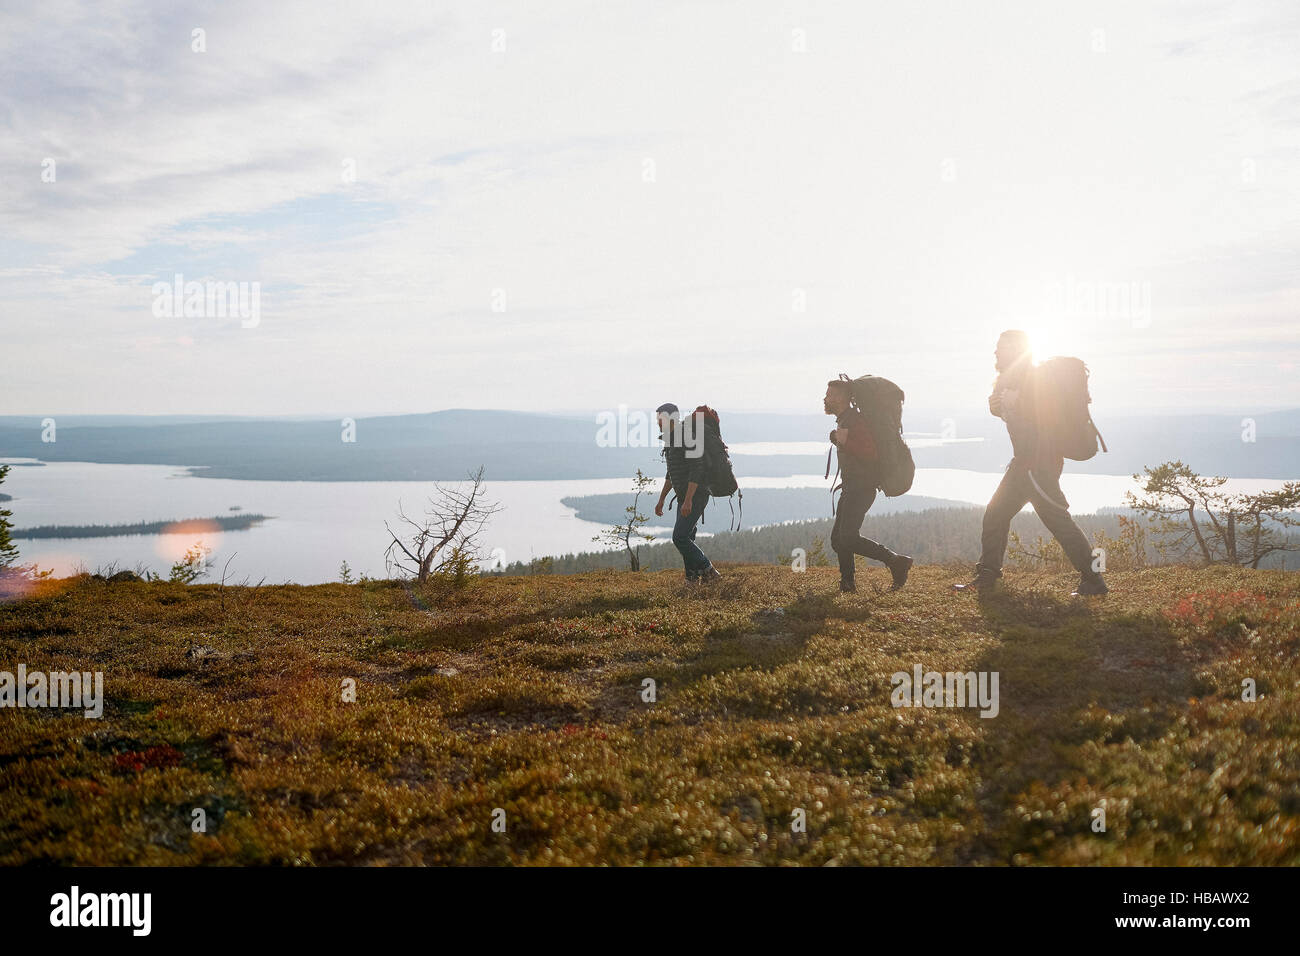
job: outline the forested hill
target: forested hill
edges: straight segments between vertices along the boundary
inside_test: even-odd
[[[926,564],[970,563],[978,559],[983,509],[973,505],[912,512],[870,513],[861,532]],[[830,544],[832,518],[727,532],[725,520],[718,525],[719,532],[697,541],[712,561],[790,565],[795,549],[801,549],[809,566],[836,563]],[[1148,565],[1164,562],[1151,537],[1139,546],[1125,539],[1120,519],[1129,515],[1127,511],[1113,510],[1095,515],[1080,515],[1074,518],[1095,545],[1107,546],[1110,567],[1127,567],[1134,563],[1129,556],[1140,552]],[[1042,555],[1047,566],[1060,571],[1069,568],[1063,554],[1034,513],[1026,511],[1014,518],[1011,529],[1021,542],[1021,558],[1013,541],[1008,556],[1008,566],[1038,567],[1045,563],[1028,556]],[[504,569],[510,573],[528,573],[542,569],[551,573],[570,574],[599,569],[627,568],[630,562],[624,550],[563,555],[535,562],[517,562]],[[681,570],[681,556],[671,542],[670,529],[649,528],[656,540],[640,546],[641,565],[648,570]],[[1300,553],[1277,554],[1264,559],[1261,568],[1300,570]],[[1291,531],[1288,537],[1293,545],[1300,545],[1300,531]],[[859,558],[865,567],[882,567]]]
[[[702,531],[722,531],[741,522],[744,528],[793,521],[809,520],[831,515],[830,480],[821,487],[740,489],[743,497],[711,499],[706,507],[701,527]],[[565,497],[561,504],[575,509],[577,518],[604,524],[618,523],[626,519],[626,509],[632,500],[629,493]],[[949,507],[967,508],[967,503],[910,494],[896,498],[888,498],[881,494],[872,505],[871,513],[875,515]],[[659,490],[658,483],[649,495],[642,495],[639,511],[648,518],[646,528],[671,528],[675,518],[675,513],[667,509],[662,517],[653,514],[653,505]]]
[[[425,414],[321,420],[150,418],[74,416],[53,420],[54,434],[39,416],[0,416],[0,458],[195,466],[204,477],[295,480],[458,480],[482,464],[489,479],[503,480],[629,477],[638,467],[654,475],[663,472],[654,433],[639,447],[601,447],[595,416],[537,414],[508,411],[458,409]],[[1111,451],[1070,467],[1081,473],[1131,474],[1154,462],[1182,459],[1204,474],[1294,480],[1300,456],[1300,410],[1256,414],[1113,417],[1094,411]],[[946,415],[906,406],[903,428],[917,439],[953,438],[954,443],[913,448],[918,466],[997,471],[1011,454],[1002,426],[976,402],[962,413]],[[755,442],[824,442],[829,427],[825,416],[724,412],[724,438],[734,446]],[[754,477],[823,473],[825,452],[766,455],[747,454],[742,447],[733,455],[737,473]]]

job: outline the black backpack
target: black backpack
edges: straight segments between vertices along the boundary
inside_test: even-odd
[[[740,492],[727,447],[721,436],[719,414],[707,405],[700,405],[693,414],[698,435],[701,421],[703,426],[703,451],[707,489],[711,497],[718,498],[737,496],[741,508],[740,517],[743,521],[743,496]],[[739,530],[740,525],[737,521],[735,530]]]
[[[1108,450],[1090,415],[1089,407],[1091,400],[1088,384],[1089,373],[1086,364],[1078,358],[1058,356],[1044,360],[1033,369],[1033,399],[1038,435],[1050,443],[1050,447],[1065,458],[1080,461],[1089,460],[1097,454],[1099,442],[1102,452]]]
[[[865,375],[853,380],[841,372],[840,379],[849,383],[852,402],[863,415],[869,427],[879,460],[879,488],[888,498],[906,494],[911,488],[915,474],[914,459],[902,435],[901,414],[905,395],[902,389],[890,380],[877,376]]]

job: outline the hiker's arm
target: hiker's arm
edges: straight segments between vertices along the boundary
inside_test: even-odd
[[[1007,414],[1014,410],[1017,403],[1017,390],[1009,384],[1004,382],[1000,375],[988,399],[988,406],[991,414],[1005,421]]]
[[[1007,387],[996,386],[990,395],[988,403],[991,414],[1002,419],[1006,420],[1008,414],[1014,414],[1019,404],[1020,393],[1018,389]]]
[[[689,481],[684,499],[679,504],[679,513],[683,515],[689,516],[692,510],[692,505],[693,497],[698,486],[695,481]]]
[[[668,494],[671,489],[671,481],[667,478],[665,478],[658,501],[654,509],[656,516],[663,516],[664,503]]]

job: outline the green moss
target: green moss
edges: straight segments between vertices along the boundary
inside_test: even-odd
[[[418,594],[389,582],[312,587],[106,586],[87,578],[47,582],[30,599],[0,606],[0,669],[103,670],[107,701],[102,721],[42,710],[0,709],[0,866],[33,863],[116,865],[544,864],[940,864],[1297,865],[1300,850],[1300,579],[1284,573],[1166,567],[1110,576],[1113,593],[1102,602],[1069,602],[1067,577],[1008,575],[1009,589],[982,602],[948,593],[959,570],[918,566],[905,592],[886,593],[882,571],[863,568],[858,595],[838,595],[834,569],[730,568],[714,590],[684,588],[677,572],[490,578],[453,594]],[[891,707],[891,674],[924,670],[998,672],[1001,712],[989,720],[972,710]],[[193,809],[207,811],[208,833],[191,831]],[[1093,811],[1105,807],[1107,831],[1093,832]],[[1242,701],[1242,680],[1254,680],[1258,700]],[[506,832],[492,830],[494,811],[504,810]],[[355,682],[356,702],[343,701],[344,681]],[[655,681],[656,701],[643,700],[646,679]]]

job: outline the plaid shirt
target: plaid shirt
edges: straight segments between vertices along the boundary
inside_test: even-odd
[[[693,450],[699,453],[697,457],[689,457],[688,452],[692,450],[679,442],[667,441],[663,450],[663,455],[666,462],[666,478],[671,484],[673,490],[679,500],[684,500],[689,483],[695,483],[697,487],[696,495],[707,495],[705,462],[703,454],[703,434],[698,436],[701,442]],[[681,428],[680,423],[674,428]]]

